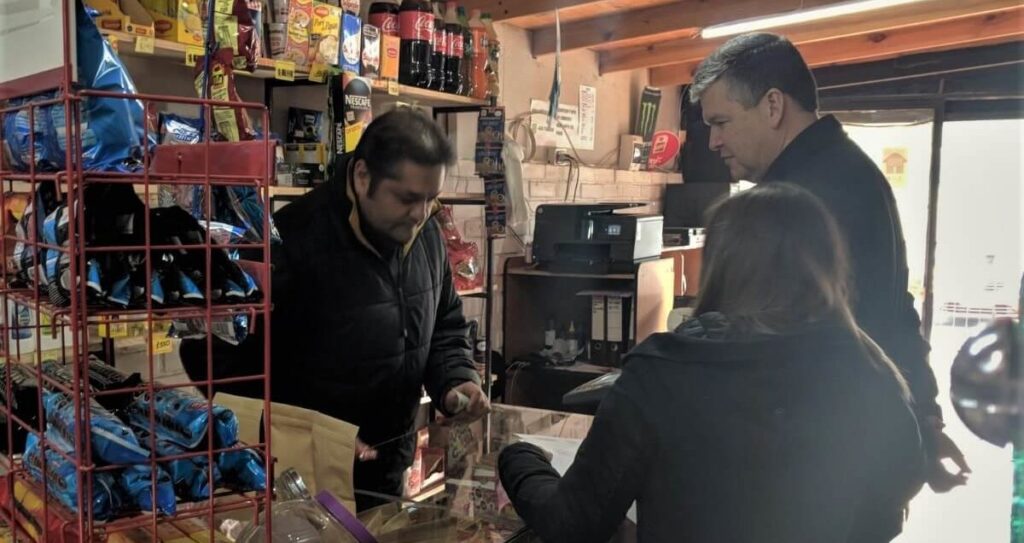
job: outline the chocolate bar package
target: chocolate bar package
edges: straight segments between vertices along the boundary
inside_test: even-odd
[[[46,484],[51,496],[55,496],[62,504],[73,512],[78,512],[78,473],[76,467],[53,449],[43,450],[42,444],[37,436],[33,434],[28,436],[23,459],[23,463],[31,477],[39,482],[43,482],[44,464],[45,457]],[[120,493],[116,490],[114,476],[109,472],[93,472],[92,494],[87,503],[97,521],[110,518],[122,507]],[[54,440],[50,442],[51,447],[60,446],[60,440]],[[71,450],[61,447],[65,454],[71,455]]]
[[[195,449],[206,437],[211,410],[206,399],[187,393],[180,389],[164,389],[156,392],[153,404],[157,438],[170,441],[188,449]],[[232,447],[238,440],[238,422],[232,411],[216,405],[212,407],[214,429],[215,447]],[[151,402],[147,393],[138,397],[128,410],[131,424],[137,428],[146,429],[150,427],[149,410]]]
[[[90,426],[88,434],[82,433],[80,439],[90,439],[92,455],[108,464],[115,465],[137,464],[147,462],[150,454],[141,447],[134,433],[115,416],[92,399],[90,403]],[[43,404],[50,433],[62,440],[69,450],[74,450],[78,425],[76,418],[81,415],[73,402],[63,393],[46,391],[44,395]]]

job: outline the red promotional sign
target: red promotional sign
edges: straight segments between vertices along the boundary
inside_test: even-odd
[[[657,131],[653,135],[648,163],[648,167],[660,167],[669,164],[675,159],[679,152],[681,145],[680,137],[676,133],[669,131]]]

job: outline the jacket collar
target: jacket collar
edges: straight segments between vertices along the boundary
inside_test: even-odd
[[[806,128],[791,141],[775,160],[768,169],[762,181],[769,182],[786,181],[794,171],[803,168],[809,156],[813,156],[836,143],[846,139],[846,135],[840,122],[832,115],[823,116]]]
[[[383,255],[368,239],[361,225],[361,215],[359,211],[358,201],[354,189],[353,163],[350,159],[346,167],[345,186],[345,195],[350,207],[348,222],[357,240],[368,250],[379,258],[384,259]],[[401,254],[403,258],[407,255],[418,238],[426,222],[426,221],[414,231],[413,237],[403,246]],[[432,205],[429,220],[440,210],[441,206],[436,199]]]

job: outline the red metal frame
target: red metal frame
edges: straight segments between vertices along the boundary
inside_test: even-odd
[[[63,172],[37,172],[34,159],[27,172],[14,172],[0,155],[0,209],[6,210],[7,192],[16,182],[27,183],[31,203],[41,182],[54,182],[59,199],[73,215],[68,224],[68,247],[55,247],[37,239],[34,225],[25,245],[33,251],[33,266],[39,265],[39,248],[68,254],[70,277],[81,277],[90,254],[113,251],[145,252],[145,286],[152,285],[152,251],[170,247],[150,244],[150,193],[161,185],[201,185],[206,195],[205,217],[212,217],[211,187],[228,185],[257,187],[265,210],[262,243],[216,244],[207,230],[204,243],[187,247],[204,250],[206,261],[206,293],[211,292],[212,251],[223,249],[258,249],[262,258],[246,267],[259,281],[263,297],[260,302],[230,305],[213,303],[207,295],[203,305],[156,309],[147,293],[145,309],[115,310],[89,307],[85,280],[73,288],[69,307],[54,307],[36,288],[13,288],[13,271],[5,264],[0,275],[0,303],[4,312],[0,330],[0,359],[5,360],[2,385],[8,398],[12,398],[11,364],[42,361],[43,334],[61,341],[58,358],[72,367],[73,385],[68,387],[43,374],[40,364],[32,366],[39,384],[67,393],[84,428],[90,427],[90,401],[104,395],[129,393],[153,395],[158,390],[197,386],[211,399],[214,387],[243,381],[262,382],[264,389],[264,443],[246,444],[267,459],[267,491],[243,495],[221,491],[204,503],[182,505],[176,515],[166,518],[153,512],[102,522],[92,518],[92,508],[83,508],[92,494],[92,473],[116,468],[95,465],[90,441],[77,432],[72,456],[51,447],[46,437],[41,393],[38,398],[39,422],[34,425],[18,417],[9,404],[0,409],[7,423],[7,447],[0,458],[0,472],[6,469],[0,504],[0,519],[7,523],[17,540],[56,541],[104,541],[113,533],[142,527],[157,541],[157,526],[168,521],[206,517],[213,541],[217,514],[251,507],[254,521],[265,510],[266,538],[269,542],[273,472],[270,424],[270,207],[267,189],[273,169],[273,143],[267,136],[257,141],[227,144],[210,141],[210,130],[206,130],[201,145],[149,148],[148,124],[142,137],[143,169],[135,174],[82,171],[81,107],[85,99],[100,97],[141,101],[145,113],[154,106],[172,104],[202,106],[206,127],[213,127],[211,111],[214,106],[256,111],[262,119],[265,134],[269,133],[269,112],[264,104],[140,94],[133,95],[73,89],[68,47],[73,35],[68,23],[68,11],[74,3],[64,2],[64,65],[59,95],[53,100],[0,109],[0,127],[5,115],[27,110],[31,127],[44,106],[64,107],[68,131]],[[241,312],[250,315],[254,327],[261,315],[264,354],[261,374],[214,380],[212,340],[207,340],[207,378],[187,385],[166,386],[154,382],[153,322],[175,318],[203,318],[208,325],[214,318]],[[144,386],[96,393],[80,384],[88,372],[91,327],[112,321],[146,323],[148,370]],[[86,247],[85,242],[84,188],[96,183],[131,183],[144,187],[146,244],[140,246]],[[77,509],[89,513],[77,516],[53,499],[46,484],[38,484],[28,476],[12,443],[16,426],[40,438],[43,450],[53,450],[75,465],[78,473]],[[11,338],[25,329],[11,313],[18,306],[30,307],[34,316],[29,326],[35,346],[22,353],[22,341]],[[32,512],[14,498],[16,485],[21,489],[27,483],[42,500],[42,511]],[[174,459],[204,455],[214,464],[213,424],[208,424],[207,449],[183,455],[150,458],[150,466]],[[17,237],[6,233],[9,219],[5,211],[0,224],[0,253],[5,255]],[[154,163],[169,164],[171,156],[179,156],[177,171]],[[38,93],[46,88],[19,87],[24,93]],[[155,412],[150,408],[151,435],[155,435]],[[35,149],[34,129],[29,136],[30,149]],[[37,80],[52,88],[52,77]],[[182,162],[180,151],[192,155]],[[146,447],[155,451],[154,437]],[[60,529],[49,530],[52,521]],[[51,322],[42,323],[44,314]]]

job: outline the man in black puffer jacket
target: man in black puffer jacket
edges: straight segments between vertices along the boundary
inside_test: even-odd
[[[382,116],[370,124],[342,175],[277,212],[274,217],[283,242],[273,250],[272,393],[274,401],[315,410],[359,426],[359,440],[376,450],[376,459],[356,463],[355,488],[391,495],[400,495],[402,471],[411,463],[413,444],[410,432],[423,387],[441,412],[468,421],[482,416],[489,408],[471,358],[467,324],[453,282],[440,229],[433,216],[447,165],[453,161],[453,151],[444,134],[432,120],[413,110],[401,108]],[[232,357],[251,369],[263,338],[250,337]],[[205,378],[205,347],[188,373]],[[219,359],[214,367],[219,378],[229,371]],[[360,510],[376,502],[357,495]]]

